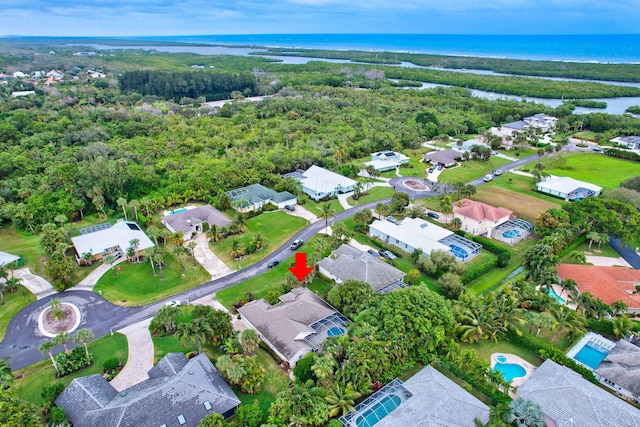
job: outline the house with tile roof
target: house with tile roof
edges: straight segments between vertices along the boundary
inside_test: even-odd
[[[578,201],[587,197],[598,196],[602,192],[602,187],[586,182],[577,180],[569,177],[550,176],[540,181],[536,184],[538,191],[562,198],[566,201]]]
[[[462,155],[459,151],[451,149],[443,150],[429,152],[423,154],[423,158],[425,163],[431,163],[432,165],[436,165],[441,164],[445,167],[450,167],[455,165],[462,157]]]
[[[464,198],[458,201],[453,204],[453,216],[460,219],[462,223],[461,229],[475,235],[490,236],[494,228],[508,221],[514,212],[505,208],[492,206],[484,203]]]
[[[396,289],[404,288],[406,286],[403,282],[406,273],[375,257],[348,244],[344,244],[332,252],[332,255],[321,260],[318,264],[319,273],[340,284],[348,280],[353,280],[365,282],[369,284],[374,292],[386,293]]]
[[[196,427],[204,417],[212,413],[218,413],[227,418],[233,415],[240,402],[234,393],[204,353],[188,360],[183,353],[170,353],[148,372],[149,378],[123,391],[119,392],[98,374],[74,379],[55,401],[56,405],[63,408],[68,419],[76,427]]]
[[[600,266],[569,264],[558,264],[557,269],[558,276],[563,280],[568,279],[575,280],[579,293],[589,292],[596,298],[601,298],[605,303],[610,305],[617,301],[623,301],[628,307],[627,312],[631,314],[640,314],[640,294],[634,294],[636,287],[640,285],[640,270],[621,267]]]
[[[286,191],[280,192],[270,189],[260,184],[250,184],[252,185],[228,191],[227,192],[232,201],[232,205],[237,212],[246,212],[259,210],[265,205],[270,203],[281,209],[288,205],[297,205],[297,197]]]
[[[426,366],[405,382],[395,379],[370,397],[356,406],[355,411],[351,412],[340,418],[341,423],[346,427],[372,426],[381,427],[435,426],[460,427],[470,427],[475,426],[477,420],[482,425],[486,425],[489,421],[490,408],[460,386],[431,366]]]
[[[348,321],[344,316],[322,299],[306,288],[298,287],[279,297],[279,302],[273,306],[264,299],[252,301],[237,309],[242,319],[249,328],[256,330],[260,337],[273,351],[293,368],[299,359],[311,351],[318,351],[327,337],[345,334]]]
[[[546,425],[561,427],[640,427],[640,410],[627,403],[604,389],[586,380],[573,370],[547,359],[534,372],[517,390],[518,396],[532,401],[538,404],[549,419]]]
[[[640,347],[628,341],[621,339],[616,344],[611,351],[602,362],[598,366],[594,373],[599,380],[619,394],[626,398],[633,399],[636,403],[640,403]]]
[[[224,227],[230,225],[232,221],[224,214],[210,205],[184,208],[181,210],[171,212],[167,215],[163,216],[161,222],[173,233],[180,231],[184,232],[184,239],[187,240],[193,236],[203,231],[203,224],[216,225],[220,227]]]
[[[142,254],[145,249],[155,246],[154,244],[139,226],[136,222],[119,220],[113,225],[107,223],[81,230],[81,235],[70,238],[75,249],[77,262],[82,263],[82,258],[84,254],[89,253],[93,255],[96,261],[100,260],[105,256],[109,254],[119,253],[122,257],[131,245],[131,240],[138,239],[138,254]]]
[[[328,197],[334,196],[340,193],[346,193],[354,190],[357,182],[354,180],[318,166],[314,165],[305,171],[300,170],[283,175],[284,178],[290,177],[300,182],[303,190],[311,199],[318,201]]]

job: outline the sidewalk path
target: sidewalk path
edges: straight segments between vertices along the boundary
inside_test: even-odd
[[[590,255],[586,255],[586,262],[594,265],[595,266],[621,266],[625,267],[632,268],[630,264],[622,257],[615,258],[611,257],[596,256]]]
[[[94,286],[101,277],[112,268],[109,264],[102,263],[90,273],[82,280],[78,284],[70,289],[77,290],[81,290],[92,291]],[[120,257],[114,264],[114,266],[117,265],[126,260],[126,257]]]
[[[110,383],[118,392],[122,391],[149,378],[147,372],[153,367],[154,355],[154,348],[149,329],[152,318],[149,318],[124,328],[118,331],[126,335],[128,342],[128,359],[123,369]]]
[[[57,292],[49,282],[45,279],[32,273],[28,267],[17,269],[13,272],[14,277],[22,279],[20,283],[35,295],[37,299],[40,299],[53,294]]]
[[[211,276],[211,280],[217,279],[229,275],[235,271],[230,268],[212,252],[209,246],[207,237],[205,233],[200,233],[193,239],[197,244],[194,250],[194,254],[196,259],[207,271]]]

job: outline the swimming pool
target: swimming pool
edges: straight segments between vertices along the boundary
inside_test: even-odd
[[[327,335],[328,337],[332,337],[342,335],[346,332],[346,330],[342,328],[338,327],[333,327],[327,330]]]
[[[401,398],[395,395],[388,395],[383,397],[380,401],[376,403],[365,411],[356,419],[356,427],[372,427],[394,410],[402,403]]]
[[[450,249],[451,248],[454,255],[459,258],[464,259],[468,256],[468,252],[462,248],[456,245],[449,245]]]
[[[507,362],[507,358],[506,357],[502,355],[497,355],[496,358],[497,362],[501,363],[505,363]]]
[[[502,234],[504,238],[509,238],[520,237],[520,235],[521,235],[519,231],[515,229],[511,229],[513,230],[508,230],[506,231]]]
[[[598,366],[606,357],[610,352],[602,348],[597,347],[589,341],[582,348],[574,357],[574,359],[591,368],[595,370]]]
[[[547,289],[547,294],[555,299],[559,304],[563,304],[563,306],[566,302],[566,300],[562,298],[557,294],[553,288],[549,287]]]
[[[170,215],[186,211],[188,209],[186,208],[179,208],[181,209],[177,209],[169,212]]]
[[[494,372],[498,370],[509,384],[513,379],[525,376],[526,375],[526,371],[524,367],[518,364],[512,363],[496,363],[494,367]],[[495,360],[501,360],[498,358],[502,357],[506,362],[506,358],[503,356],[498,356]]]

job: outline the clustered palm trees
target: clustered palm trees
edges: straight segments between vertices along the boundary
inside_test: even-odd
[[[66,354],[70,353],[67,344],[69,342],[83,343],[87,360],[90,360],[90,355],[88,349],[88,342],[94,338],[92,330],[88,328],[83,329],[79,329],[72,337],[68,332],[62,332],[57,335],[51,340],[44,341],[39,347],[39,351],[44,354],[48,354],[50,358],[57,375],[60,375],[60,370],[57,361],[53,354],[53,349],[59,345],[62,345]]]

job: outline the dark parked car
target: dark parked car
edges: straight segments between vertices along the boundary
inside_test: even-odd
[[[432,173],[434,172],[436,167],[434,166],[433,166],[428,169],[428,173]]]
[[[378,257],[380,256],[378,252],[373,249],[369,249],[368,251],[367,249],[367,253],[372,256],[374,257]]]
[[[427,211],[427,216],[434,219],[438,219],[439,217],[439,215],[437,213],[430,211],[428,213]]]
[[[272,268],[278,265],[279,265],[280,261],[277,259],[273,259],[267,263],[267,267],[270,268]]]
[[[379,253],[380,256],[387,259],[391,261],[395,260],[397,257],[391,252],[387,250],[383,250],[379,251]]]
[[[295,211],[295,206],[291,205],[286,205],[285,204],[284,209],[291,212]]]
[[[443,169],[444,166],[442,164],[438,164],[437,169],[438,171],[439,169],[439,171]]]
[[[295,250],[301,247],[303,244],[304,243],[302,239],[297,239],[290,245],[290,249],[293,250]]]

